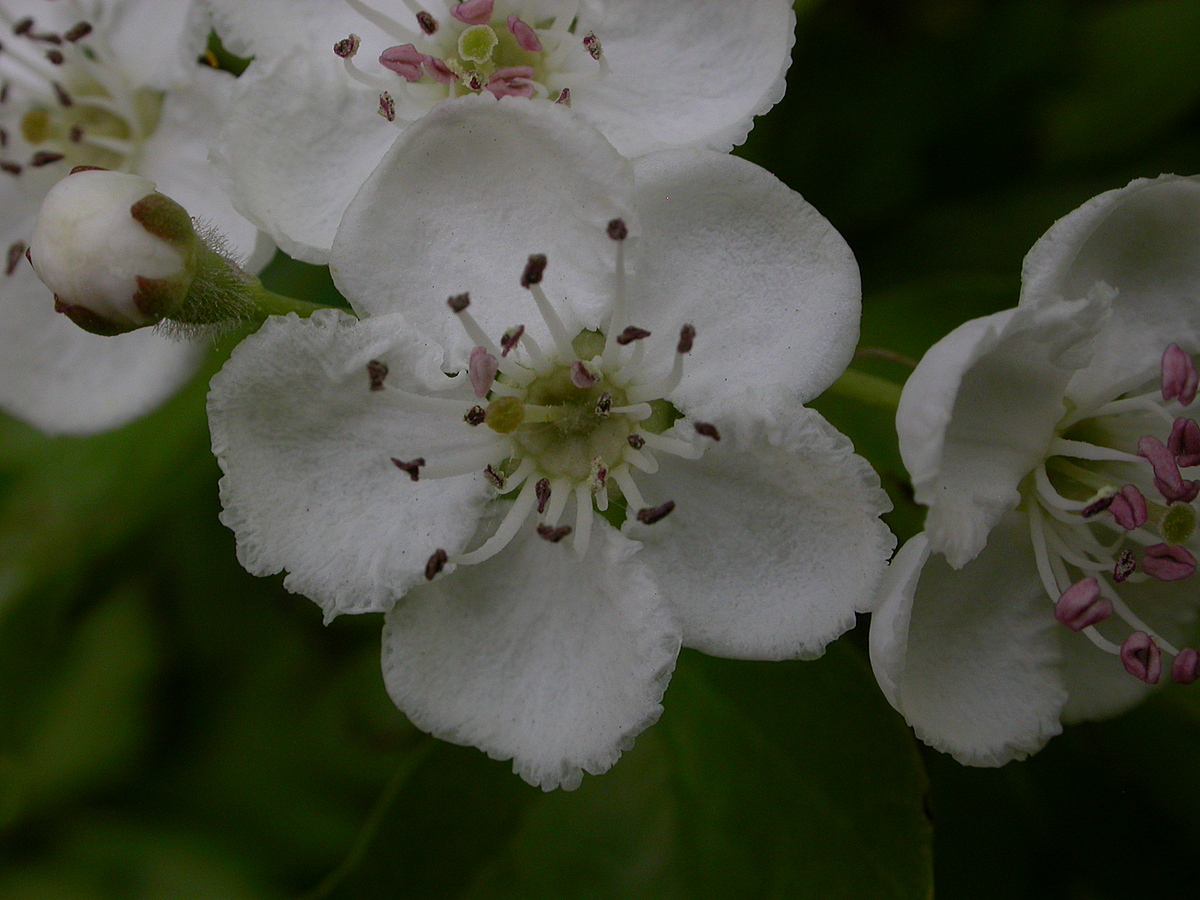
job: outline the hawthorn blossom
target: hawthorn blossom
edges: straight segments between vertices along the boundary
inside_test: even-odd
[[[6,254],[0,289],[4,326],[0,334],[0,407],[50,433],[87,433],[113,428],[150,410],[171,394],[195,370],[200,349],[145,331],[108,338],[87,333],[55,311],[53,298],[24,259],[38,210],[50,187],[77,166],[100,167],[143,175],[226,235],[233,251],[248,255],[256,246],[257,230],[237,214],[221,192],[206,158],[206,140],[218,126],[234,78],[196,62],[205,34],[188,21],[189,3],[171,0],[0,0],[0,22],[7,32],[0,45],[0,240]],[[252,264],[264,262],[265,241]]]
[[[890,566],[871,628],[872,665],[888,698],[926,742],[968,764],[997,765],[1036,751],[1067,722],[1113,715],[1135,703],[1161,678],[1187,684],[1197,679],[1195,569],[1200,547],[1195,505],[1200,481],[1187,477],[1200,461],[1195,354],[1200,351],[1200,179],[1163,176],[1100,195],[1054,225],[1027,255],[1019,307],[964,324],[933,347],[907,382],[896,417],[900,446],[918,501],[929,506],[925,532],[907,543]]]
[[[789,0],[475,0],[457,4],[443,0],[262,0],[254,5],[237,0],[206,0],[218,32],[233,49],[256,58],[240,83],[234,112],[217,149],[231,180],[238,208],[261,225],[291,256],[326,263],[336,227],[347,204],[403,128],[418,120],[442,100],[468,94],[521,97],[565,105],[602,131],[619,152],[630,157],[662,149],[692,147],[726,151],[745,140],[755,116],[768,110],[783,96],[796,19]]]
[[[596,132],[556,105],[468,96],[445,104],[404,134],[348,209],[333,249],[332,273],[361,319],[329,309],[307,319],[273,318],[239,346],[212,384],[209,407],[214,449],[222,467],[223,520],[236,534],[240,561],[255,575],[287,572],[284,586],[313,598],[329,616],[386,611],[382,663],[389,693],[413,722],[443,739],[479,747],[547,790],[606,770],[655,719],[681,644],[722,656],[763,659],[811,658],[869,607],[893,539],[877,517],[890,507],[876,475],[839,432],[802,404],[828,386],[847,364],[858,336],[859,282],[852,252],[824,218],[764,170],[727,154],[668,151],[628,163]],[[502,173],[479,199],[480,169]]]

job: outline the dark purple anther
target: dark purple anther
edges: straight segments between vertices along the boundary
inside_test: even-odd
[[[27,248],[23,242],[14,242],[8,249],[5,274],[9,276],[13,275],[20,261],[21,257],[25,255]]]
[[[378,113],[391,123],[395,120],[395,102],[389,92],[385,91],[379,95],[379,104]]]
[[[8,174],[15,176],[20,175],[22,171],[22,167],[18,164],[10,161],[0,161],[0,170]]]
[[[73,100],[64,88],[58,82],[53,82],[52,86],[54,90],[56,98],[60,105],[64,107],[71,107],[73,104]]]
[[[56,49],[52,49],[46,52],[46,59],[54,65],[62,65],[65,60],[65,58],[61,51]]]
[[[652,332],[633,326],[629,326],[616,338],[616,342],[620,345],[627,345],[635,341],[644,339],[650,336]]]
[[[1178,399],[1182,405],[1187,406],[1195,399],[1200,378],[1191,355],[1182,350],[1178,345],[1171,343],[1163,353],[1161,367],[1161,393],[1164,401]]]
[[[1138,455],[1147,459],[1152,465],[1155,476],[1154,480],[1155,486],[1168,502],[1180,501],[1190,504],[1200,493],[1200,481],[1184,480],[1180,474],[1175,458],[1162,443],[1152,436],[1143,436],[1138,443]]]
[[[1139,631],[1130,635],[1122,644],[1120,650],[1120,658],[1127,672],[1148,684],[1157,684],[1161,675],[1161,652],[1156,643],[1145,632]]]
[[[479,406],[473,406],[464,416],[464,421],[471,426],[477,426],[486,422],[486,410]]]
[[[438,22],[428,11],[421,11],[416,14],[418,23],[424,33],[431,36],[438,30]]]
[[[469,25],[485,25],[489,23],[493,14],[494,0],[465,0],[451,9],[451,15],[457,20]]]
[[[92,25],[85,21],[80,21],[66,31],[62,36],[66,41],[74,43],[89,35],[93,29]]]
[[[516,39],[519,46],[529,52],[539,52],[543,50],[541,42],[533,28],[514,14],[510,14],[507,18],[507,25],[510,32]]]
[[[1171,677],[1174,682],[1183,685],[1189,685],[1195,682],[1200,675],[1200,652],[1192,648],[1183,648],[1176,657],[1171,668]]]
[[[37,151],[31,158],[29,163],[31,167],[38,168],[43,167],[58,162],[65,158],[63,154],[50,151]]]
[[[639,450],[645,446],[646,441],[642,436],[636,433],[632,433],[627,436],[627,442],[632,449]]]
[[[525,329],[523,325],[519,325],[505,333],[501,338],[501,343],[502,357],[506,357],[513,349],[515,349],[524,333]]]
[[[577,360],[571,367],[570,372],[571,381],[577,388],[585,389],[595,386],[600,380],[600,375],[588,364]]]
[[[709,423],[699,422],[694,425],[696,433],[718,442],[721,440],[720,434],[716,426]]]
[[[1177,466],[1181,468],[1185,468],[1200,465],[1200,424],[1193,419],[1185,417],[1175,418],[1167,445],[1169,451],[1175,457]]]
[[[1114,518],[1121,527],[1127,530],[1139,529],[1148,519],[1148,511],[1145,498],[1137,487],[1131,484],[1126,484],[1118,493],[1112,497],[1108,507]]]
[[[426,580],[432,581],[444,568],[448,560],[448,556],[445,550],[439,548],[430,556],[426,564],[424,573]]]
[[[1196,569],[1196,561],[1193,555],[1183,547],[1161,543],[1150,546],[1145,549],[1141,565],[1145,573],[1161,581],[1168,582],[1183,580],[1193,575]]]
[[[32,17],[24,17],[13,25],[13,35],[24,35],[29,33],[32,29],[34,25],[34,21]]]
[[[384,388],[384,383],[389,371],[388,365],[378,360],[370,360],[367,365],[367,371],[369,379],[370,390],[374,392],[382,391]]]
[[[607,234],[609,238],[615,241],[624,241],[628,236],[628,227],[622,218],[616,218],[609,222],[607,228]]]
[[[360,46],[361,39],[358,35],[351,33],[348,37],[337,41],[333,46],[333,52],[340,58],[347,59],[355,56]]]
[[[597,399],[595,407],[595,414],[599,417],[606,417],[611,414],[612,404],[612,399],[611,394],[607,392],[603,392]]]
[[[537,532],[540,537],[551,543],[557,543],[567,536],[572,532],[571,526],[561,526],[554,528],[544,524],[537,525]]]
[[[1113,581],[1117,583],[1121,583],[1127,580],[1130,575],[1136,570],[1137,564],[1136,558],[1133,552],[1128,549],[1122,550],[1114,564],[1113,575]]]
[[[497,359],[483,347],[475,347],[470,356],[468,369],[470,382],[474,392],[479,399],[486,397],[492,386],[499,368]]]
[[[1113,614],[1112,602],[1101,596],[1098,582],[1095,577],[1087,577],[1074,584],[1062,593],[1055,606],[1055,616],[1058,621],[1073,631],[1077,632],[1103,621]]]
[[[498,472],[489,464],[484,471],[484,477],[489,483],[499,491],[503,491],[506,485],[506,479],[502,474]]]
[[[694,339],[696,335],[696,330],[691,324],[686,324],[681,328],[679,341],[677,345],[677,353],[682,354],[687,354],[692,350]]]
[[[660,521],[670,514],[674,509],[676,505],[674,501],[667,501],[659,506],[651,508],[643,508],[639,510],[636,515],[637,520],[642,523],[648,525],[652,525]]]
[[[447,303],[451,310],[456,314],[460,313],[470,306],[470,298],[469,293],[463,293],[461,294],[452,296],[448,298]]]
[[[1111,494],[1099,498],[1086,506],[1081,512],[1081,515],[1084,519],[1093,517],[1106,510],[1113,504],[1116,494]]]
[[[537,511],[540,515],[545,512],[546,507],[551,495],[551,486],[548,478],[542,478],[535,484],[535,495],[538,502]]]
[[[571,106],[571,93],[569,88],[563,88],[555,102],[562,105],[569,107]]]
[[[410,476],[411,480],[415,482],[419,480],[419,469],[427,463],[423,457],[419,457],[411,461],[406,462],[393,458],[391,460],[396,467]]]
[[[521,287],[528,289],[531,285],[539,284],[542,280],[547,264],[547,257],[543,254],[534,254],[529,257],[521,278]]]

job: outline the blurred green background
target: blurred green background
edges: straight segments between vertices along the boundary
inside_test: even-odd
[[[1034,759],[995,770],[971,770],[919,745],[873,685],[860,626],[815,663],[756,664],[682,654],[661,718],[611,772],[570,793],[541,794],[477,751],[436,742],[412,728],[386,699],[378,667],[380,617],[344,617],[324,628],[317,606],[241,569],[220,513],[203,409],[205,386],[233,341],[215,346],[208,370],[160,412],[118,433],[87,439],[48,439],[15,422],[0,421],[0,900],[150,900],[158,898],[925,898],[1100,898],[1196,893],[1200,852],[1200,688],[1167,688],[1120,720],[1071,728]],[[865,294],[862,346],[915,357],[960,322],[1016,303],[1022,254],[1051,223],[1090,197],[1139,176],[1200,173],[1200,3],[1189,0],[829,0],[797,3],[800,25],[787,96],[740,149],[808,198],[843,232],[859,256]],[[920,528],[921,512],[909,503],[889,414],[829,396],[817,404],[876,466],[898,507],[889,520],[902,541]],[[272,289],[327,301],[333,289],[324,271],[277,259],[264,278]],[[857,367],[901,383],[909,369],[901,362],[864,357]]]

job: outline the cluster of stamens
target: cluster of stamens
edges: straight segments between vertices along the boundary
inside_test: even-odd
[[[353,33],[333,46],[353,79],[380,91],[378,113],[393,122],[397,116],[398,102],[423,110],[442,98],[486,91],[499,98],[507,96],[546,99],[569,105],[572,84],[608,71],[600,41],[593,32],[577,33],[579,0],[563,0],[560,9],[544,20],[526,21],[517,14],[505,13],[506,0],[465,0],[435,14],[427,8],[438,0],[419,5],[415,0],[404,0],[414,18],[409,26],[370,7],[362,0],[345,0],[354,9],[399,43],[383,50],[377,60],[392,76],[362,71],[354,62],[362,40]]]
[[[1196,574],[1197,560],[1187,546],[1196,535],[1197,515],[1194,503],[1200,494],[1200,480],[1185,479],[1180,470],[1200,465],[1200,422],[1179,413],[1194,401],[1200,380],[1192,357],[1173,343],[1164,352],[1157,381],[1150,375],[1142,382],[1143,388],[1092,408],[1072,410],[1059,426],[1048,459],[1033,473],[1027,510],[1039,573],[1060,624],[1086,635],[1098,648],[1119,657],[1128,673],[1152,685],[1161,678],[1164,652],[1175,658],[1170,670],[1173,681],[1189,685],[1200,676],[1200,652],[1193,648],[1176,648],[1155,631],[1121,598],[1121,584],[1183,581]],[[1131,428],[1145,431],[1133,447],[1122,447]]]
[[[16,18],[0,2],[0,20],[12,35],[0,42],[0,177],[27,178],[32,172],[47,171],[48,184],[75,167],[98,167],[122,171],[132,171],[143,143],[154,132],[162,99],[158,92],[134,87],[127,79],[78,0],[54,0],[72,7],[79,15],[78,21],[62,33],[40,28],[33,17]],[[26,246],[19,242],[8,248],[6,274],[13,275]]]
[[[674,436],[662,433],[681,416],[665,398],[681,382],[684,356],[691,352],[696,331],[686,323],[680,330],[669,370],[649,365],[645,348],[652,333],[625,321],[624,222],[613,219],[607,230],[617,247],[614,307],[602,331],[582,331],[572,337],[541,285],[548,261],[543,255],[529,257],[520,284],[530,293],[551,337],[552,347],[544,348],[519,324],[493,343],[469,311],[470,299],[466,293],[449,298],[448,305],[475,345],[466,370],[457,377],[470,388],[473,400],[464,401],[407,394],[386,384],[387,365],[375,359],[367,367],[369,390],[398,392],[413,409],[447,411],[470,429],[487,429],[493,437],[484,448],[453,459],[391,459],[396,468],[412,480],[453,477],[479,470],[496,493],[513,501],[492,535],[477,548],[453,557],[439,548],[429,558],[425,576],[434,578],[448,565],[479,564],[504,549],[530,517],[537,517],[536,534],[552,544],[571,536],[574,552],[582,558],[588,547],[596,514],[623,526],[657,524],[676,509],[673,499],[652,506],[644,498],[636,479],[659,471],[656,453],[698,459],[707,443],[721,440],[717,428],[709,423],[694,423],[690,435]],[[574,516],[563,522],[573,504]]]

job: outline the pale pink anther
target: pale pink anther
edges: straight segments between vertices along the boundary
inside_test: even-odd
[[[1169,452],[1175,456],[1177,467],[1184,468],[1200,465],[1200,424],[1191,418],[1181,417],[1175,419],[1167,445]]]
[[[1139,528],[1148,521],[1148,511],[1145,498],[1137,487],[1131,484],[1126,484],[1112,499],[1108,507],[1109,511],[1120,526],[1128,531]]]
[[[576,361],[571,367],[571,379],[573,384],[580,389],[586,389],[592,387],[599,382],[600,378],[599,374],[589,365],[580,361]]]
[[[389,47],[380,54],[379,61],[383,66],[411,82],[419,81],[423,76],[422,64],[425,57],[411,44]]]
[[[459,21],[469,25],[485,25],[489,23],[493,14],[494,0],[465,0],[451,9],[451,15]]]
[[[491,388],[498,370],[498,360],[483,347],[475,347],[471,354],[468,368],[469,378],[475,395],[480,398],[485,398]]]
[[[535,74],[533,68],[529,66],[504,67],[496,71],[489,79],[486,89],[496,97],[520,97],[528,99],[533,97],[533,79]]]
[[[510,14],[507,18],[507,25],[509,30],[516,39],[519,46],[523,49],[530,52],[539,52],[543,50],[541,42],[533,28],[514,14]]]
[[[1182,350],[1178,345],[1171,343],[1163,353],[1161,368],[1161,393],[1164,401],[1178,399],[1182,405],[1187,406],[1195,399],[1200,382],[1200,378],[1191,355]]]
[[[428,75],[436,81],[445,84],[450,84],[456,81],[456,76],[450,68],[442,59],[427,55],[422,57],[422,61]]]
[[[1062,593],[1055,606],[1055,616],[1058,621],[1073,631],[1077,632],[1103,621],[1113,614],[1112,602],[1101,596],[1098,582],[1095,577],[1087,577],[1074,584]]]
[[[1196,561],[1193,555],[1183,547],[1162,543],[1146,547],[1141,564],[1142,570],[1147,574],[1161,581],[1171,582],[1185,579],[1193,575],[1196,569]]]
[[[1149,684],[1157,684],[1161,676],[1161,651],[1155,642],[1145,632],[1139,631],[1130,635],[1122,644],[1120,650],[1120,658],[1127,672],[1137,678]]]
[[[1200,481],[1190,481],[1182,478],[1174,456],[1158,439],[1151,436],[1143,436],[1138,443],[1138,454],[1150,462],[1154,471],[1154,484],[1165,499],[1171,502],[1178,501],[1190,503],[1200,494]]]
[[[1195,682],[1200,675],[1200,652],[1192,648],[1185,648],[1179,652],[1174,661],[1171,670],[1171,677],[1174,682],[1183,685],[1189,685]]]

